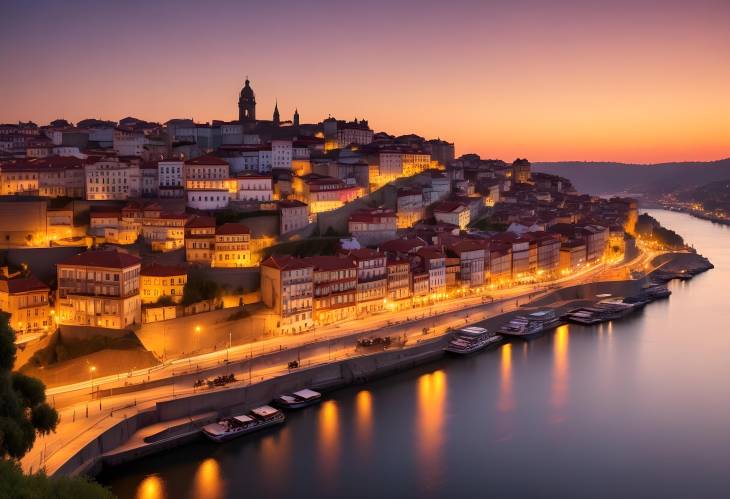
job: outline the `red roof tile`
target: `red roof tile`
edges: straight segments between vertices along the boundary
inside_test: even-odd
[[[33,276],[23,278],[7,279],[0,280],[0,291],[12,294],[16,294],[34,291],[50,291],[50,288],[45,284]]]
[[[139,265],[141,261],[138,257],[115,250],[96,250],[89,251],[72,256],[59,263],[59,265],[67,265],[110,268],[114,268],[121,269]]]
[[[147,276],[164,277],[186,275],[187,271],[185,267],[179,266],[170,266],[153,263],[152,265],[142,268],[141,273],[142,276]]]

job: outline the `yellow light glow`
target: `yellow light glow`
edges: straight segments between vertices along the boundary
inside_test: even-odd
[[[149,475],[140,484],[137,490],[136,499],[164,499],[166,496],[164,488],[164,482],[156,475]]]

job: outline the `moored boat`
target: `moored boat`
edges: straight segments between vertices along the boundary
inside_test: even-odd
[[[276,406],[283,409],[297,409],[302,408],[319,403],[321,401],[322,397],[321,393],[308,389],[303,389],[289,394],[285,394],[275,399],[272,403]]]
[[[202,431],[205,436],[218,443],[222,442],[269,427],[284,423],[285,419],[285,415],[279,410],[267,405],[252,410],[247,414],[220,419],[218,422],[209,424],[203,427]]]
[[[544,310],[529,314],[526,316],[519,316],[514,318],[499,330],[500,334],[509,336],[526,338],[537,335],[543,332],[558,326],[562,323],[562,319],[552,310]]]
[[[490,345],[500,341],[502,337],[493,333],[489,333],[486,328],[472,326],[458,330],[445,348],[447,352],[459,355],[467,355],[478,351]]]

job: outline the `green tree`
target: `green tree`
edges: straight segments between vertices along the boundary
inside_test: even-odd
[[[37,473],[25,476],[17,462],[2,460],[0,464],[0,498],[27,499],[113,499],[113,494],[107,489],[83,477],[64,477],[52,478],[43,473]]]
[[[46,434],[54,430],[58,422],[58,415],[45,401],[45,388],[42,382],[34,378],[12,371],[15,356],[14,333],[8,323],[8,317],[4,313],[0,318],[0,457],[4,458],[8,457],[18,459],[27,453],[33,445],[37,433]]]
[[[17,461],[25,455],[32,447],[37,434],[46,434],[55,430],[59,420],[57,412],[46,402],[45,387],[41,381],[23,374],[12,371],[16,352],[14,332],[10,326],[7,314],[0,313],[0,498],[16,498],[101,499],[113,497],[109,491],[85,479],[69,478],[51,478],[42,473],[24,475]]]

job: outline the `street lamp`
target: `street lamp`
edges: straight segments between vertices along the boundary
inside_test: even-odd
[[[93,384],[93,378],[96,368],[95,366],[91,366],[89,370],[90,374],[91,392],[92,398],[93,396],[94,387]]]
[[[196,339],[197,347],[198,351],[200,348],[200,336],[201,328],[198,324],[195,328]]]

